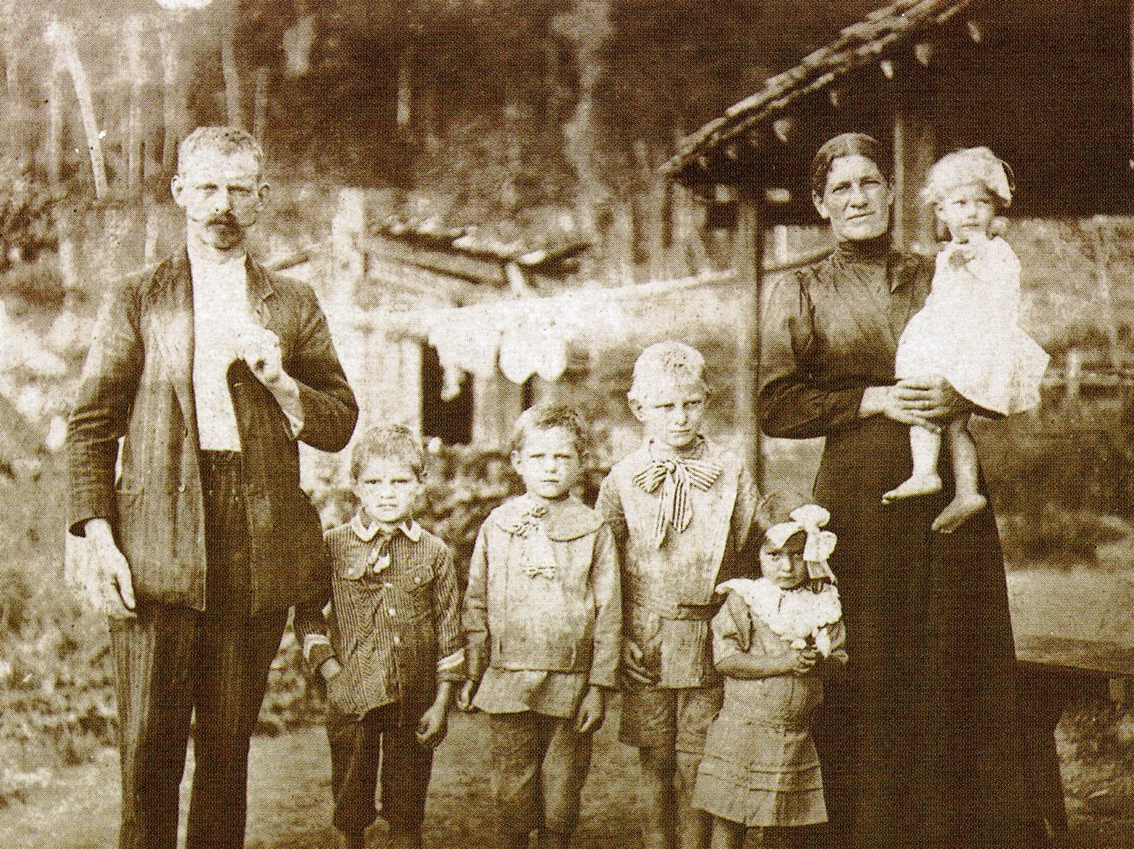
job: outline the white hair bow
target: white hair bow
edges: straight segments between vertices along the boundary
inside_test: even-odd
[[[823,529],[830,520],[830,513],[823,507],[813,504],[807,504],[797,508],[789,514],[790,521],[779,523],[766,530],[766,536],[778,547],[782,547],[790,537],[802,530],[806,535],[803,557],[807,565],[809,579],[813,581],[828,581],[836,584],[836,579],[827,562],[836,545],[837,537],[835,533]]]

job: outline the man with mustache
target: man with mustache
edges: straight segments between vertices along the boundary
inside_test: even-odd
[[[331,341],[325,318],[309,285],[271,275],[246,253],[245,235],[264,209],[269,189],[262,176],[263,153],[254,138],[238,129],[205,126],[182,141],[171,194],[186,213],[187,248],[121,286],[100,313],[68,431],[71,532],[87,538],[66,570],[92,604],[108,614],[116,668],[122,779],[121,849],[175,849],[177,837],[179,790],[193,715],[195,763],[187,844],[192,849],[238,849],[244,845],[248,746],[291,605],[318,597],[322,542],[319,516],[299,486],[298,439],[327,452],[346,446],[359,413]]]

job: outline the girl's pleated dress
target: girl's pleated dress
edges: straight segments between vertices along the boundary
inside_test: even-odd
[[[810,730],[812,718],[823,697],[823,683],[818,673],[799,677],[789,674],[757,679],[725,678],[725,704],[709,730],[695,788],[694,805],[717,817],[752,827],[795,827],[827,821],[820,764]],[[790,652],[792,640],[822,628],[830,642],[829,654],[845,659],[844,636],[837,592],[832,585],[817,594],[808,589],[783,591],[767,580],[738,579],[721,586],[738,591],[752,611],[750,654],[776,655]],[[715,660],[741,652],[738,626],[726,604],[712,621]]]

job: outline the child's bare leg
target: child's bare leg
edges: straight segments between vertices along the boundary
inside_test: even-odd
[[[950,421],[947,426],[955,483],[955,497],[933,522],[932,530],[950,534],[987,505],[987,498],[979,492],[979,464],[975,445],[967,428],[970,416],[964,415]]]
[[[910,477],[896,488],[884,493],[882,500],[884,504],[901,499],[934,493],[942,489],[942,482],[937,469],[941,444],[941,434],[919,426],[911,426],[909,430],[913,469]]]
[[[668,747],[639,747],[642,782],[639,794],[643,803],[644,813],[642,831],[644,849],[673,849],[675,830],[674,816],[675,806],[674,783],[676,768],[675,751]]]
[[[743,849],[746,833],[746,826],[718,817],[713,817],[710,849]]]
[[[712,816],[693,806],[694,791],[697,772],[702,756],[677,751],[676,758],[677,767],[674,781],[677,806],[677,821],[678,843],[680,849],[705,849],[709,844],[712,820]]]

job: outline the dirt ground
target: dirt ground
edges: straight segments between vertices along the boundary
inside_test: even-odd
[[[256,738],[252,747],[247,849],[331,849],[337,845],[330,822],[329,758],[325,736],[319,727],[271,738]],[[0,809],[0,845],[6,849],[105,849],[115,844],[119,800],[116,752],[107,749],[97,763],[59,771],[29,790],[26,799]],[[427,811],[426,846],[436,849],[490,849],[487,728],[481,717],[455,715],[447,738],[438,751]],[[574,844],[581,849],[613,849],[636,845],[635,764],[633,752],[614,739],[615,722],[610,722],[599,732],[591,774],[584,795],[581,825]],[[1069,799],[1072,822],[1071,834],[1057,844],[1063,849],[1134,849],[1134,804],[1115,799],[1102,806],[1085,799]],[[370,834],[373,845],[380,846],[383,828],[380,820]],[[186,781],[183,787],[183,818],[188,802]]]

